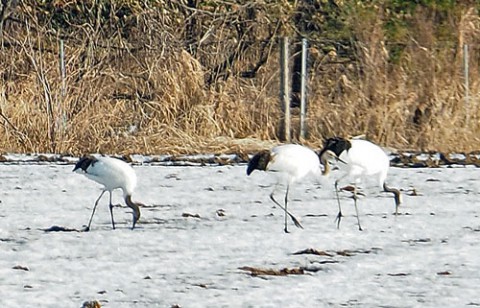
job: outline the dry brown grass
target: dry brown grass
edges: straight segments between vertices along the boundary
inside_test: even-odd
[[[102,32],[87,27],[79,29],[75,37],[66,40],[66,92],[62,95],[62,81],[58,67],[58,36],[49,34],[49,26],[29,14],[20,22],[7,23],[4,32],[5,45],[0,51],[0,149],[5,152],[53,152],[79,155],[90,152],[125,154],[134,153],[157,153],[251,152],[279,142],[277,135],[281,113],[278,98],[278,48],[274,43],[266,49],[270,56],[252,79],[239,77],[234,71],[243,65],[248,68],[257,52],[251,53],[248,48],[231,69],[229,77],[207,85],[206,81],[212,73],[205,65],[226,58],[203,54],[197,59],[181,47],[172,16],[145,11],[139,14],[135,40],[115,35],[109,40]],[[464,43],[478,44],[479,21],[474,10],[466,8],[462,15],[451,23],[458,40],[454,45],[440,45],[433,36],[434,20],[420,10],[415,16],[416,36],[410,38],[401,59],[395,64],[390,63],[381,19],[356,20],[356,61],[346,61],[334,52],[324,54],[312,47],[312,71],[309,76],[308,139],[299,141],[318,149],[324,138],[334,135],[352,136],[362,134],[383,145],[403,149],[451,151],[478,151],[480,113],[476,95],[479,91],[477,49],[471,47],[470,64],[470,102],[465,104],[462,69],[462,47]],[[216,37],[218,50],[226,51],[235,40],[226,39],[232,34],[222,27],[225,38]],[[132,48],[141,39],[142,29],[147,29],[144,39],[152,48]],[[298,111],[294,110],[293,122],[295,135],[298,131]],[[207,40],[205,50],[215,50],[214,43]],[[147,25],[162,28],[152,35]],[[19,10],[28,8],[21,4]]]
[[[414,17],[418,31],[415,32],[417,36],[410,39],[405,54],[396,66],[389,65],[384,35],[374,23],[366,29],[364,24],[358,24],[356,28],[365,29],[359,32],[358,53],[360,61],[360,66],[338,72],[326,72],[330,76],[334,74],[338,76],[336,82],[331,82],[331,87],[335,89],[328,96],[320,94],[323,106],[317,110],[316,119],[325,119],[316,132],[316,136],[337,134],[348,135],[366,134],[368,138],[383,144],[403,149],[410,148],[424,150],[455,151],[470,151],[478,149],[479,113],[476,95],[471,95],[469,103],[465,105],[463,69],[463,43],[468,43],[472,46],[476,46],[479,40],[473,35],[479,31],[478,17],[469,9],[464,12],[459,23],[454,25],[462,34],[463,39],[454,46],[435,41],[432,32],[433,20],[425,19],[425,12],[420,12]],[[470,93],[474,93],[478,90],[477,64],[470,61]],[[471,49],[476,56],[476,48]]]

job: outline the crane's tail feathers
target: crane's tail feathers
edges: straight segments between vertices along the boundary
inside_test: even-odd
[[[256,169],[265,171],[269,162],[271,158],[269,150],[263,150],[252,157],[248,164],[247,171],[247,175],[249,175]]]
[[[79,159],[79,160],[72,171],[75,172],[75,171],[78,172],[83,169],[84,173],[91,165],[93,166],[97,160],[94,156],[85,156]]]

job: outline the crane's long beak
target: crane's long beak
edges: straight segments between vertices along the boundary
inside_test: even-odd
[[[335,160],[340,162],[344,164],[348,164],[347,163],[338,157],[333,151],[329,150],[327,150],[321,155],[320,159],[322,164],[325,165],[325,164],[330,158],[334,158]]]
[[[337,156],[336,157],[336,154],[334,158],[338,161],[344,164],[348,164],[346,162],[341,159]]]

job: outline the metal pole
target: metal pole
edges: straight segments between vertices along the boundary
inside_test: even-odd
[[[60,126],[60,132],[63,133],[66,126],[66,118],[65,113],[63,109],[66,93],[66,75],[65,62],[64,43],[63,39],[60,39],[59,46],[59,65],[61,81],[61,87],[60,100],[58,100],[58,109],[57,126]]]
[[[60,39],[59,52],[60,71],[61,77],[61,93],[62,99],[63,101],[66,92],[65,87],[65,79],[66,75],[65,68],[65,62],[64,47],[64,43],[62,39]]]
[[[469,61],[468,44],[464,44],[463,48],[464,54],[464,58],[463,56],[464,62],[464,72],[465,92],[465,101],[466,121],[466,126],[468,126],[469,122],[469,107],[470,103],[469,98]]]
[[[307,96],[306,92],[307,66],[307,56],[308,58],[307,51],[308,43],[306,38],[302,38],[302,50],[301,73],[301,102],[300,109],[301,107],[300,120],[300,138],[305,139],[306,133],[306,122],[305,124],[306,116],[306,112]]]
[[[281,40],[280,68],[281,70],[280,93],[280,98],[284,114],[283,131],[283,137],[286,142],[291,142],[290,125],[290,101],[289,78],[289,68],[288,64],[289,56],[288,45],[289,45],[287,37],[282,37]]]

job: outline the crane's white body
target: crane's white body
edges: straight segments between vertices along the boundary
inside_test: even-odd
[[[271,149],[271,154],[272,158],[267,166],[267,171],[278,172],[280,176],[286,178],[287,184],[291,184],[310,174],[316,175],[320,174],[321,170],[319,157],[317,155],[313,150],[303,146],[295,144],[288,144],[277,146]]]
[[[137,183],[137,178],[134,169],[127,163],[119,159],[103,156],[99,157],[95,157],[97,161],[89,165],[87,169],[83,170],[79,167],[75,172],[83,174],[88,178],[104,186],[105,191],[112,191],[116,189],[122,189],[123,191],[124,198],[128,195],[132,195]]]
[[[96,201],[88,224],[85,230],[88,231],[90,227],[97,205],[105,192],[108,191],[110,198],[109,205],[113,230],[115,228],[115,224],[113,216],[112,191],[116,189],[122,189],[123,193],[123,196],[128,207],[132,208],[133,220],[132,229],[134,229],[136,223],[140,217],[140,213],[139,206],[143,205],[137,202],[133,202],[131,198],[137,183],[137,178],[134,170],[129,164],[119,159],[103,156],[87,156],[80,159],[72,171],[83,174],[88,178],[104,186],[102,192]]]
[[[285,211],[285,226],[284,231],[288,233],[287,222],[287,215],[289,215],[297,227],[302,228],[301,224],[298,221],[287,209],[289,188],[296,181],[306,176],[311,173],[321,175],[321,167],[320,160],[315,152],[308,148],[300,145],[292,144],[287,144],[274,147],[270,150],[261,151],[254,156],[250,161],[247,170],[247,176],[256,169],[264,171],[272,172],[278,175],[279,181],[270,195],[271,200]],[[284,206],[278,203],[274,197],[275,190],[278,184],[282,180],[286,180],[286,189],[284,201]]]
[[[390,162],[388,157],[381,147],[378,146],[369,141],[365,140],[354,139],[350,141],[352,146],[348,151],[343,151],[338,158],[343,162],[338,162],[337,165],[343,174],[339,179],[340,180],[346,177],[350,178],[358,184],[364,179],[372,179],[376,181],[381,188],[386,180]]]
[[[324,175],[328,175],[330,171],[329,159],[334,158],[338,162],[337,164],[342,174],[336,177],[335,188],[339,210],[337,217],[339,227],[342,216],[340,202],[338,195],[338,185],[340,181],[347,177],[351,178],[354,182],[353,195],[359,229],[362,230],[359,217],[357,205],[357,185],[363,178],[374,179],[383,190],[393,194],[396,206],[394,214],[398,214],[398,207],[401,203],[401,194],[399,190],[395,188],[388,187],[385,182],[390,165],[389,158],[382,148],[367,140],[355,139],[350,140],[338,137],[326,139],[324,146],[319,155],[321,162],[324,166]]]

